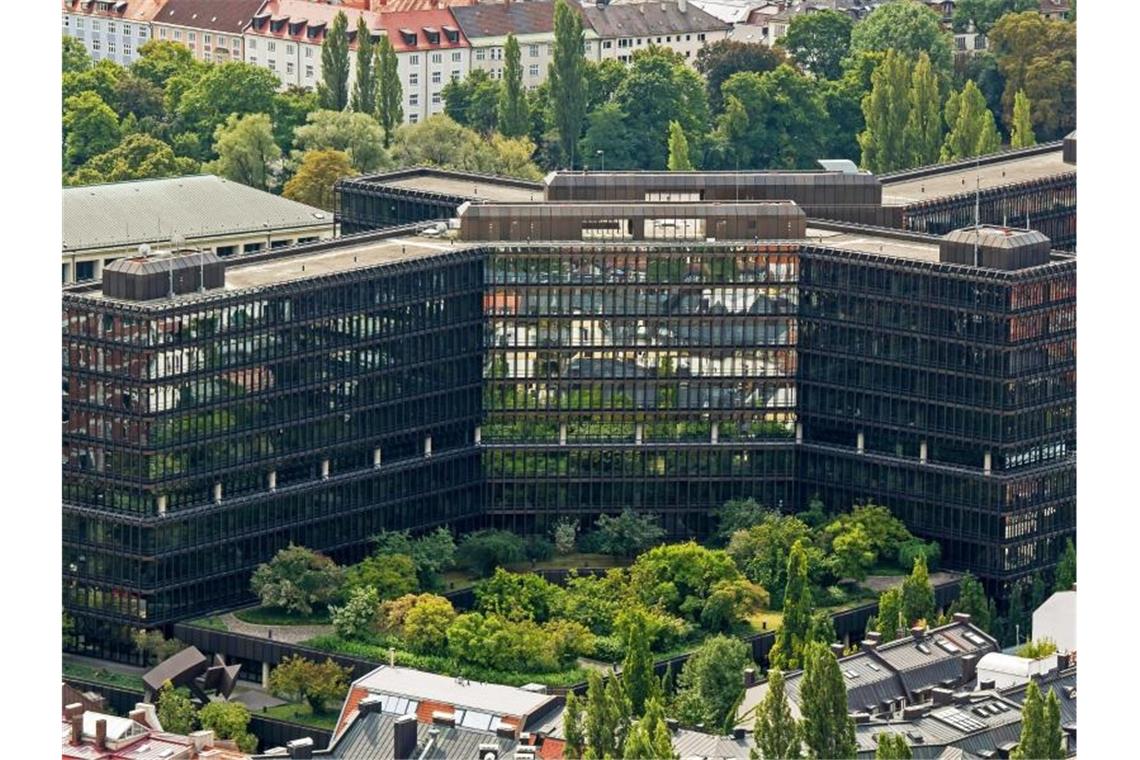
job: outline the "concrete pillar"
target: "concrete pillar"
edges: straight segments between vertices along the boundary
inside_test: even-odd
[[[270,492],[275,492],[277,488],[277,474],[275,470],[271,470],[268,474],[267,479],[267,487]]]
[[[424,457],[432,457],[432,439],[430,435],[425,437],[424,444]]]
[[[213,499],[215,503],[221,503],[223,496],[223,487],[221,482],[216,482],[213,487]]]
[[[713,422],[711,426],[711,435],[710,439],[711,443],[717,443],[719,438],[719,425],[717,422]]]
[[[796,443],[803,443],[803,427],[802,423],[797,422],[795,428],[795,439]]]
[[[476,426],[474,433],[474,443],[477,445],[481,443],[481,426]]]
[[[919,458],[921,463],[927,463],[928,459],[928,453],[927,442],[924,440],[920,442],[919,453]]]
[[[635,444],[640,445],[643,443],[644,433],[644,424],[639,422],[640,423],[635,423]]]
[[[983,467],[984,473],[988,475],[992,473],[992,456],[991,452],[987,450],[984,454]]]
[[[567,423],[561,423],[559,427],[559,444],[564,446],[567,442]]]
[[[166,514],[167,510],[168,499],[167,495],[161,494],[157,496],[157,507],[159,516],[163,516]]]
[[[865,453],[865,444],[864,433],[860,430],[857,434],[857,438],[856,445],[858,453]]]
[[[380,447],[375,447],[373,454],[373,464],[374,468],[380,468],[382,463],[382,452]]]
[[[261,684],[263,689],[269,689],[270,667],[269,663],[265,662],[262,663]]]
[[[103,268],[103,260],[100,258],[93,261],[93,267],[94,279],[101,279],[102,272]]]
[[[321,460],[320,471],[321,479],[326,481],[329,477],[330,473],[330,460],[328,459]]]

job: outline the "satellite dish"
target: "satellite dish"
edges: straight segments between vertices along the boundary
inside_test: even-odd
[[[859,170],[855,163],[848,159],[819,159],[818,162],[824,170],[828,171],[839,172],[845,174],[857,174]]]

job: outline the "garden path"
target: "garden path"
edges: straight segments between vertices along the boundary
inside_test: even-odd
[[[328,624],[320,625],[277,625],[271,626],[248,623],[240,620],[231,612],[220,616],[220,618],[231,632],[263,638],[269,638],[286,643],[295,644],[314,637],[334,633],[333,626]]]

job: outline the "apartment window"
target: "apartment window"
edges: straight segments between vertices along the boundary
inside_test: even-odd
[[[100,20],[92,20],[92,29],[95,31],[100,31],[102,27]]]
[[[124,43],[123,53],[125,57],[130,57],[132,54],[132,47],[129,41]]]
[[[696,36],[698,37],[698,41],[705,41],[706,37],[706,33],[700,33]]]
[[[409,76],[409,86],[414,86],[412,87],[418,86],[418,73],[413,72]]]
[[[409,58],[409,65],[414,66],[419,66],[419,54],[412,54]]]
[[[441,84],[441,72],[437,71],[433,71],[431,75],[431,80],[432,84]]]
[[[203,53],[203,60],[206,62],[212,62],[212,55],[210,50],[206,49]]]
[[[662,43],[662,39],[661,37],[657,37],[656,40],[657,44],[661,44]]]
[[[966,40],[964,36],[957,36],[956,41],[957,48],[960,52],[966,50]]]
[[[452,62],[460,62],[462,59],[462,55],[460,51],[454,51],[451,55]]]
[[[618,39],[618,48],[626,48],[631,46],[631,39]]]
[[[608,40],[604,40],[602,44],[603,45],[603,49],[611,49],[612,47],[612,41]]]
[[[432,93],[432,105],[439,105],[441,102],[441,96],[439,92]]]
[[[592,42],[588,41],[586,42],[585,43],[585,51],[587,52],[591,52],[592,50]]]
[[[140,25],[137,29],[139,38],[146,38],[148,33],[146,28]]]
[[[419,97],[418,93],[413,93],[409,95],[409,102],[408,100],[410,106],[418,106],[419,102]]]
[[[69,28],[70,24],[70,17],[66,16],[63,16],[63,24],[64,28]]]
[[[248,253],[260,251],[263,247],[264,243],[256,242],[254,243],[245,243],[243,246],[243,252]]]
[[[460,70],[452,70],[450,77],[452,81],[459,81],[460,77]]]
[[[292,44],[287,44],[286,48],[286,52],[289,56],[294,54],[294,45]]]
[[[477,49],[475,53],[475,57],[477,61],[483,61],[485,58],[485,49]]]
[[[686,37],[686,41],[691,41],[691,34],[687,34]]]
[[[666,42],[671,44],[672,40],[671,36],[666,36]]]
[[[99,39],[94,39],[91,41],[92,51],[95,53],[99,53],[101,50],[101,44]]]
[[[107,29],[108,33],[112,34],[116,33],[116,26],[114,22],[108,22]]]
[[[312,58],[313,56],[313,50],[312,46],[306,46],[305,49],[305,57],[308,58]]]
[[[294,64],[292,61],[288,61],[287,64],[287,72],[286,70],[287,75],[292,76],[294,73]]]
[[[203,42],[207,45],[212,44],[212,38],[211,34],[203,34]],[[219,38],[219,44],[225,44],[221,42],[223,38]]]
[[[109,55],[114,55],[116,52],[116,45],[114,39],[108,39],[107,51]]]
[[[82,18],[76,18],[76,29],[84,29],[85,25],[85,20]]]
[[[305,75],[307,79],[312,79],[314,76],[314,70],[312,65],[306,65],[305,70]]]
[[[257,64],[257,57],[252,55],[249,58],[249,62],[252,66]]]
[[[194,31],[190,31],[189,33],[188,31],[188,41],[192,44],[196,42],[196,34]]]
[[[181,40],[181,30],[175,29],[173,33],[173,38],[176,40]]]
[[[160,38],[162,39],[166,39],[167,37],[167,29],[165,28],[160,28]]]
[[[431,56],[431,63],[438,64],[442,62],[442,53],[433,53]]]
[[[975,49],[980,50],[986,49],[987,45],[987,37],[983,34],[977,34],[975,38]]]
[[[639,47],[642,43],[642,38],[637,38],[636,41],[636,43]]]
[[[417,113],[410,113],[409,116],[409,123],[413,124],[418,122],[418,118],[419,118]]]
[[[257,46],[256,39],[250,39],[248,42],[248,46],[250,50],[256,50]]]
[[[529,45],[529,57],[538,57],[539,53],[539,47],[537,44]]]
[[[534,78],[539,76],[539,67],[536,63],[529,66],[529,76]]]
[[[275,52],[275,42],[270,40],[267,44],[267,51],[270,52]]]

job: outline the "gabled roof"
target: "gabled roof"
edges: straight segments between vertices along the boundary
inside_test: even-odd
[[[97,2],[89,2],[85,0],[62,0],[63,11],[70,14],[103,17],[110,19],[121,19],[125,21],[142,22],[151,21],[162,8],[164,0],[101,0]]]
[[[449,8],[431,10],[387,13],[379,13],[379,23],[386,32],[393,49],[398,53],[430,52],[469,47],[468,39]],[[431,42],[428,38],[426,30],[430,30],[438,35],[436,42]],[[406,37],[409,32],[414,35],[415,45]],[[452,36],[457,38],[453,43]],[[449,36],[449,31],[455,33]]]
[[[664,34],[692,33],[712,31],[726,31],[731,28],[729,24],[694,6],[688,6],[682,12],[676,2],[645,2],[639,3],[611,5],[596,7],[588,6],[581,8],[585,21],[601,38],[642,37]]]
[[[452,13],[463,32],[469,40],[484,37],[501,37],[511,33],[518,35],[553,32],[554,2],[513,2],[508,4],[483,4],[466,7],[452,7]],[[570,5],[571,9],[577,9],[575,5]]]
[[[266,0],[167,0],[161,11],[153,19],[154,23],[186,27],[231,34],[240,34]]]

